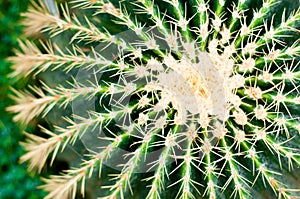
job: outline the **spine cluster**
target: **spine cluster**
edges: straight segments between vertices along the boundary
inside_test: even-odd
[[[266,189],[271,197],[292,199],[299,197],[300,184],[289,183],[284,174],[292,171],[300,166],[299,140],[300,136],[299,108],[300,100],[300,59],[299,29],[300,10],[292,10],[285,7],[284,1],[270,0],[259,1],[251,0],[232,1],[228,0],[193,0],[189,1],[171,0],[156,1],[150,0],[118,1],[100,0],[76,0],[57,6],[57,12],[50,12],[42,2],[34,3],[24,15],[23,25],[28,39],[20,41],[20,47],[9,60],[13,63],[12,76],[20,79],[29,76],[40,79],[40,86],[32,85],[25,91],[13,90],[16,104],[7,109],[15,114],[14,119],[27,125],[35,118],[46,118],[54,111],[72,110],[72,114],[62,116],[64,123],[49,124],[50,128],[40,127],[44,137],[28,133],[26,142],[22,143],[27,152],[20,160],[29,162],[29,170],[41,172],[47,161],[55,164],[55,158],[69,146],[82,142],[87,150],[80,164],[57,175],[50,176],[41,187],[48,192],[47,198],[75,198],[76,194],[86,195],[88,181],[94,178],[101,180],[94,197],[111,199],[120,198],[145,198],[149,199],[176,198],[186,199],[191,198],[251,198]],[[42,74],[51,75],[57,71],[64,72],[63,83],[54,86],[43,79]],[[31,37],[41,33],[44,37],[38,42]],[[67,41],[67,48],[57,41],[62,38]],[[282,13],[275,12],[282,9]]]

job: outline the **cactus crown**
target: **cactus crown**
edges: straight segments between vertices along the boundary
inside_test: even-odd
[[[48,159],[53,163],[58,155],[71,145],[81,156],[82,162],[58,175],[49,176],[41,187],[49,192],[46,198],[75,198],[77,191],[83,196],[94,188],[94,197],[113,198],[238,198],[265,197],[266,193],[280,198],[291,198],[299,196],[299,186],[282,176],[300,165],[299,150],[299,138],[300,128],[299,117],[300,89],[299,58],[300,54],[299,33],[300,10],[290,10],[283,1],[271,0],[256,1],[252,0],[192,0],[188,1],[172,0],[155,1],[151,0],[119,1],[110,0],[75,0],[69,3],[47,6],[40,2],[34,3],[25,14],[23,22],[27,36],[43,33],[44,37],[39,43],[29,39],[20,41],[20,47],[15,56],[9,58],[13,63],[13,76],[19,78],[30,76],[41,79],[39,86],[29,86],[27,91],[14,91],[16,104],[7,109],[16,114],[14,119],[27,124],[36,117],[47,117],[55,112],[64,119],[52,120],[49,127],[40,127],[45,136],[40,137],[26,132],[27,141],[22,144],[28,152],[21,158],[21,162],[28,161],[30,170],[41,171]],[[58,80],[58,84],[49,80],[49,75]],[[79,150],[81,142],[85,151]],[[264,193],[264,188],[272,191]]]

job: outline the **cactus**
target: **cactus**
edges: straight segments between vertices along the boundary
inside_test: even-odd
[[[40,187],[48,192],[47,198],[66,198],[85,197],[89,190],[94,186],[94,197],[105,198],[183,198],[299,198],[300,182],[288,175],[298,176],[296,171],[300,164],[299,141],[300,128],[299,117],[300,90],[299,58],[300,54],[299,35],[300,9],[297,1],[257,0],[192,0],[188,1],[174,0],[155,1],[151,0],[118,1],[110,0],[75,0],[70,2],[58,4],[50,9],[42,2],[32,2],[32,7],[25,13],[23,23],[27,39],[19,40],[20,47],[9,60],[14,64],[11,76],[18,78],[31,77],[41,80],[35,85],[30,85],[26,91],[14,90],[12,97],[16,103],[7,110],[15,114],[14,119],[27,125],[35,118],[49,118],[54,113],[60,115],[55,119],[48,119],[48,126],[40,126],[43,136],[24,132],[28,139],[22,144],[27,152],[19,161],[28,163],[29,170],[41,172],[48,160],[55,165],[55,158],[69,146],[82,155],[82,161],[56,175],[43,178],[44,184]],[[58,83],[50,82],[48,77],[58,79]],[[35,41],[38,33],[41,41]],[[86,150],[78,150],[79,145]]]

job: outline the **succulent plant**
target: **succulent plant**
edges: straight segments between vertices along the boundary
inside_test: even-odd
[[[42,179],[46,183],[40,187],[48,192],[47,198],[74,198],[78,195],[85,196],[90,188],[95,186],[93,198],[208,198],[299,198],[300,182],[287,175],[296,175],[300,164],[299,141],[300,136],[299,109],[300,98],[299,85],[300,52],[299,35],[300,16],[299,1],[257,0],[192,0],[188,1],[172,0],[155,1],[151,0],[119,1],[111,0],[75,0],[70,2],[47,6],[42,1],[32,3],[32,7],[25,13],[23,23],[27,39],[20,40],[20,47],[15,56],[8,58],[13,64],[13,77],[22,78],[28,76],[41,80],[35,85],[30,85],[26,91],[14,91],[13,99],[17,103],[7,109],[15,114],[14,120],[27,124],[35,118],[45,118],[57,113],[56,119],[48,119],[48,126],[41,126],[42,135],[26,133],[27,140],[22,144],[27,152],[19,161],[29,163],[29,170],[41,172],[48,160],[55,165],[55,158],[69,146],[81,154],[82,161],[57,175]],[[41,39],[35,40],[37,33]]]

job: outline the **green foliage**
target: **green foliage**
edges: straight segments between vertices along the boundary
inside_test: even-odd
[[[0,199],[24,199],[22,198],[34,199],[43,198],[43,191],[37,191],[36,188],[40,183],[38,176],[34,177],[27,172],[25,164],[18,164],[19,157],[24,154],[24,152],[18,142],[24,138],[18,125],[12,121],[11,115],[6,112],[4,109],[12,103],[8,97],[9,87],[14,81],[6,76],[11,72],[9,62],[5,60],[7,56],[12,55],[12,50],[17,44],[17,40],[20,36],[21,32],[21,26],[16,24],[20,17],[20,12],[26,10],[28,0],[21,1],[17,0],[2,0],[0,3],[0,67],[0,144],[0,188]],[[25,82],[19,82],[19,87]],[[13,86],[17,86],[15,82]]]

